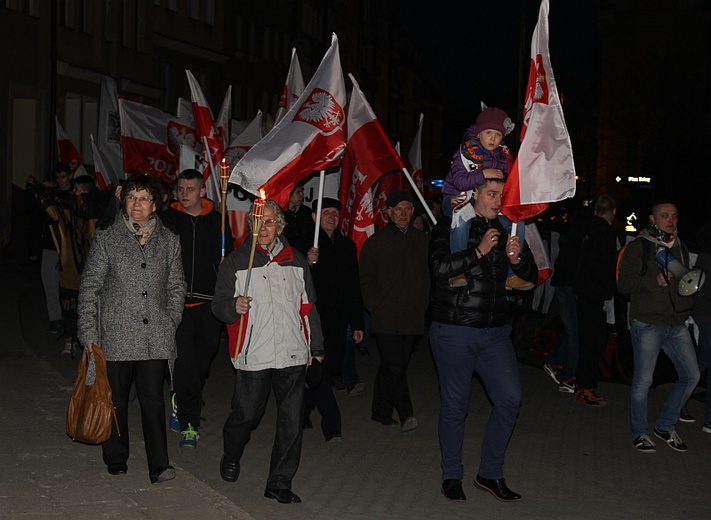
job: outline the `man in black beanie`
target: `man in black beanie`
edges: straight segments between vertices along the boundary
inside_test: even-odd
[[[414,205],[412,196],[405,189],[391,192],[386,201],[389,223],[367,239],[361,252],[360,261],[361,287],[365,306],[372,316],[372,331],[375,335],[381,359],[373,390],[372,419],[385,425],[391,425],[399,423],[392,416],[393,409],[397,410],[403,434],[414,431],[418,424],[413,411],[406,373],[416,337],[424,333],[424,315],[428,303],[429,277],[427,254],[429,241],[423,232],[412,227]]]

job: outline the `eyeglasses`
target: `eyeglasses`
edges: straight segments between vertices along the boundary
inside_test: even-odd
[[[278,220],[274,219],[264,219],[262,222],[264,226],[271,228],[276,226],[278,222]]]
[[[133,195],[127,195],[126,197],[126,201],[131,204],[137,201],[143,204],[150,202],[153,202],[154,199],[145,196],[137,197]]]

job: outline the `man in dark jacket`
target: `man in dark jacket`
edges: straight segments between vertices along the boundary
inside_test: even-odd
[[[317,407],[322,417],[321,428],[327,442],[341,439],[341,417],[331,384],[332,376],[341,375],[345,351],[347,330],[350,325],[355,343],[363,341],[363,307],[355,243],[342,235],[338,229],[342,205],[338,200],[324,197],[322,202],[318,248],[312,247],[306,252],[314,282],[317,297],[316,306],[320,316],[323,335],[325,355],[323,369],[323,382],[317,387],[306,392],[305,424],[310,424],[309,414]],[[316,219],[318,201],[313,203],[312,218]]]
[[[199,431],[202,402],[202,390],[209,375],[211,363],[217,351],[222,324],[212,313],[210,305],[214,295],[218,269],[220,265],[223,243],[221,228],[221,216],[214,208],[213,202],[204,198],[206,191],[202,174],[193,168],[180,172],[174,188],[176,200],[168,210],[158,213],[166,226],[180,236],[184,274],[187,285],[187,291],[182,321],[176,333],[178,359],[175,364],[173,401],[174,411],[170,424],[171,430],[182,434],[179,446],[195,448],[199,439]],[[230,228],[226,222],[224,241],[225,254],[234,249]]]
[[[406,191],[398,190],[389,195],[386,201],[389,223],[367,239],[362,249],[359,263],[362,292],[365,306],[372,316],[372,332],[377,335],[376,340],[381,359],[373,389],[372,420],[388,425],[398,424],[392,417],[393,408],[398,412],[403,433],[413,432],[417,427],[417,421],[414,415],[406,374],[415,339],[424,332],[424,316],[428,301],[429,277],[427,262],[427,237],[423,232],[412,227],[414,208],[412,196]]]
[[[504,502],[520,500],[521,496],[507,488],[503,474],[504,455],[515,425],[521,401],[521,389],[515,353],[510,337],[511,330],[507,315],[508,305],[505,283],[510,265],[517,276],[532,283],[537,282],[538,270],[528,247],[522,247],[517,237],[509,237],[497,219],[501,204],[503,180],[490,179],[473,193],[475,216],[472,220],[467,249],[451,254],[449,242],[449,229],[441,225],[435,226],[430,243],[430,267],[433,279],[433,296],[431,306],[432,324],[430,328],[430,339],[439,377],[441,400],[439,435],[442,454],[442,492],[448,500],[461,501],[466,499],[461,485],[464,472],[462,450],[465,420],[468,410],[473,372],[478,374],[493,405],[482,442],[481,459],[475,484]],[[448,280],[463,273],[466,277],[466,287],[452,287]]]
[[[674,429],[682,409],[700,377],[694,346],[688,329],[685,324],[693,307],[693,298],[679,295],[678,288],[679,282],[666,267],[670,254],[684,266],[689,266],[689,251],[679,238],[677,232],[678,216],[676,204],[663,200],[654,204],[647,227],[626,248],[621,259],[617,284],[620,292],[630,294],[629,316],[634,358],[634,375],[630,390],[630,414],[633,446],[642,453],[654,453],[656,449],[648,431],[648,394],[660,350],[664,350],[673,363],[678,375],[678,379],[657,418],[653,431],[655,436],[663,441],[676,451],[685,452],[687,447]],[[645,248],[650,248],[651,243],[652,254],[645,254]]]

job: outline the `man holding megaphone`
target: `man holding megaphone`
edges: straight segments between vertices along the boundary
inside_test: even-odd
[[[689,251],[677,235],[678,214],[676,205],[663,199],[653,205],[648,226],[626,247],[619,266],[618,287],[620,292],[630,294],[629,315],[634,357],[634,375],[631,387],[630,411],[633,446],[640,452],[653,454],[656,450],[648,430],[648,395],[660,349],[664,350],[673,363],[678,375],[678,379],[659,414],[653,429],[654,435],[676,451],[685,452],[687,447],[675,431],[680,412],[699,379],[699,370],[691,337],[685,323],[693,308],[693,300],[690,296],[703,282],[703,275],[696,277],[695,281],[688,281]]]

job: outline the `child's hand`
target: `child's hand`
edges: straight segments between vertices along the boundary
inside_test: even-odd
[[[483,174],[485,178],[485,179],[489,180],[490,179],[502,179],[504,178],[504,174],[501,169],[488,168],[483,170]]]

